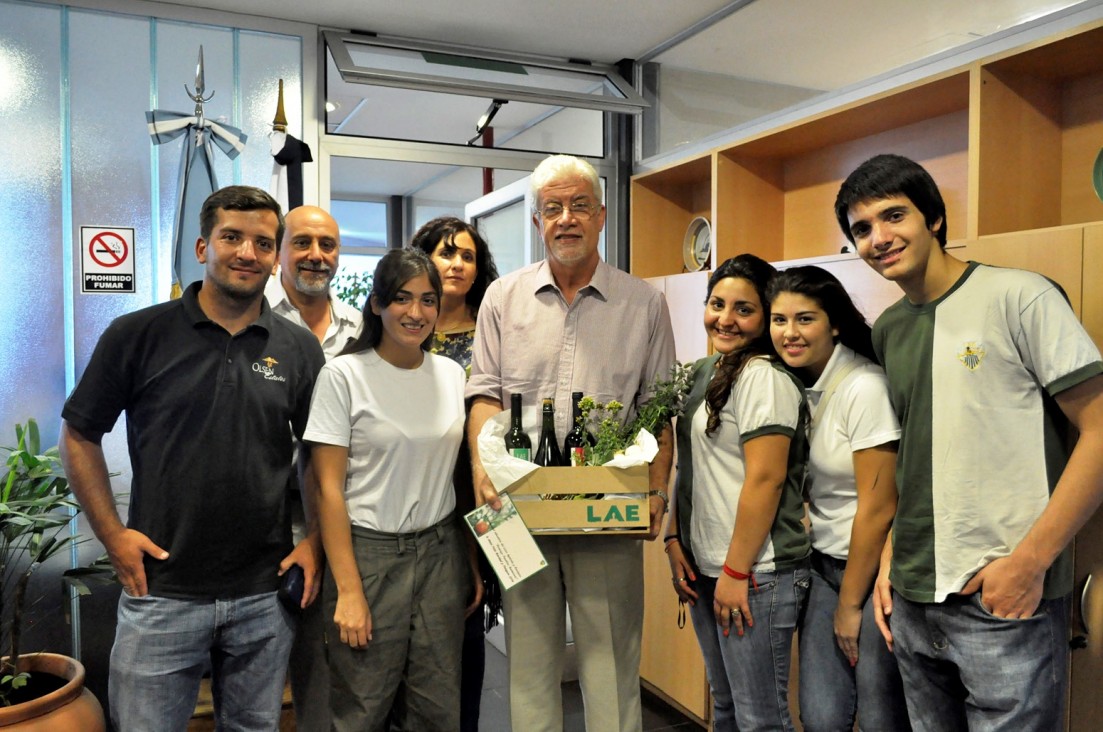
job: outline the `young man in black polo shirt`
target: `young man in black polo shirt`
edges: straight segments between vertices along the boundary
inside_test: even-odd
[[[279,205],[265,191],[234,185],[213,193],[203,205],[196,256],[205,267],[204,281],[191,284],[181,298],[117,318],[103,334],[81,379],[64,406],[61,445],[66,473],[96,535],[104,545],[123,585],[109,681],[111,717],[118,730],[184,730],[193,710],[201,676],[209,661],[220,723],[242,730],[271,730],[277,728],[287,657],[293,635],[293,620],[275,598],[280,575],[294,563],[302,566],[308,576],[304,603],[313,599],[321,543],[312,535],[292,550],[286,506],[293,434],[302,437],[315,377],[325,359],[313,335],[270,312],[263,290],[274,267],[283,226]],[[120,523],[100,441],[124,410],[133,477],[127,526]]]

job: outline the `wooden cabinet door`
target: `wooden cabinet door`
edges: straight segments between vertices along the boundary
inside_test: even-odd
[[[1103,696],[1099,692],[1103,674],[1103,512],[1097,512],[1079,533],[1075,542],[1075,580],[1073,600],[1073,637],[1082,636],[1086,641],[1085,647],[1072,650],[1069,728],[1075,732],[1085,732],[1098,729],[1103,715]],[[1083,262],[1084,283],[1082,320],[1097,345],[1103,349],[1103,290],[1095,281],[1103,272],[1103,224],[1085,227]]]
[[[692,625],[687,615],[684,628],[678,628],[678,601],[672,586],[669,566],[661,537],[653,542],[644,542],[645,603],[643,639],[640,674],[647,687],[705,726],[710,715],[709,695],[703,660]],[[666,293],[676,342],[677,358],[684,363],[707,355],[707,339],[704,334],[703,315],[708,273],[700,272],[649,279],[650,283]]]
[[[1037,272],[1060,284],[1065,291],[1076,314],[1081,317],[1082,283],[1083,255],[1084,226],[1070,226],[1049,229],[989,236],[967,242],[962,250],[952,252],[957,257],[997,266],[1018,268]]]

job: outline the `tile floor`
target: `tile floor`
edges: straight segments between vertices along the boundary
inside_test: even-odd
[[[488,641],[479,729],[483,732],[510,732],[508,690],[507,660],[504,654]],[[643,732],[699,732],[701,727],[650,693],[643,691]],[[563,683],[564,715],[564,732],[581,732],[585,730],[582,695],[577,681]]]

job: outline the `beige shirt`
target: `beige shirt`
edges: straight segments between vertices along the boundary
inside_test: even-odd
[[[590,283],[581,289],[569,306],[553,279],[546,260],[524,268],[490,284],[479,311],[467,397],[492,397],[508,409],[510,393],[521,392],[525,406],[532,406],[549,397],[556,401],[556,433],[561,440],[569,429],[572,392],[579,391],[604,403],[613,398],[625,405],[621,417],[630,419],[645,390],[656,377],[668,378],[676,354],[668,307],[662,293],[643,281],[600,261]]]

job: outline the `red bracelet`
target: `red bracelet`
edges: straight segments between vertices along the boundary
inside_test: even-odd
[[[751,578],[751,574],[739,572],[729,567],[729,566],[724,563],[723,568],[724,573],[728,576],[738,580],[746,580]]]

